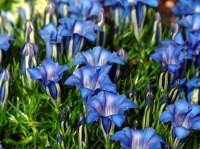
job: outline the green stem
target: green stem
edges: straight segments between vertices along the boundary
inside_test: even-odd
[[[180,140],[176,137],[173,143],[173,149],[178,149]]]

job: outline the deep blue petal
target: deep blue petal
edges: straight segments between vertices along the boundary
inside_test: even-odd
[[[161,54],[157,53],[154,53],[150,55],[151,58],[158,62],[162,62],[162,58]]]
[[[192,29],[195,30],[199,30],[200,28],[200,21],[199,17],[200,19],[200,14],[194,14],[193,17],[193,24]]]
[[[189,130],[181,126],[176,126],[178,127],[173,128],[176,136],[179,138],[177,139],[182,139],[188,136],[189,134]]]
[[[43,76],[40,70],[36,68],[29,68],[27,69],[29,73],[32,78],[37,80],[42,78]]]
[[[178,99],[180,100],[176,100],[175,105],[175,111],[176,113],[174,114],[182,114],[187,113],[189,109],[189,105],[187,101],[184,99]]]
[[[168,64],[168,68],[170,72],[174,73],[178,71],[180,67],[180,65],[172,64]]]
[[[161,115],[159,119],[160,121],[165,122],[173,121],[174,119],[174,115],[169,111],[164,111]]]
[[[102,117],[102,121],[103,127],[107,135],[109,133],[111,126],[112,122],[109,118],[105,117]]]
[[[175,41],[176,42],[181,45],[185,43],[184,42],[183,36],[181,32],[180,32],[177,34],[176,35],[174,39]]]
[[[99,113],[98,113],[95,111],[90,111],[88,114],[87,119],[86,117],[86,121],[88,124],[99,119],[100,116]]]
[[[124,115],[116,114],[115,115],[111,115],[111,118],[113,122],[114,122],[117,127],[121,127],[125,120],[125,116]]]
[[[81,86],[80,91],[80,92],[82,99],[86,99],[87,97],[94,94],[94,91],[93,90],[86,88],[82,88]]]

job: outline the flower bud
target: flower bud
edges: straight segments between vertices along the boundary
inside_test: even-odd
[[[3,108],[7,101],[9,94],[10,77],[10,75],[9,71],[5,69],[1,69],[0,72],[0,112],[1,112]]]

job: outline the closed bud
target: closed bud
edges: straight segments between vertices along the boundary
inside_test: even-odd
[[[69,105],[67,103],[66,108],[66,113],[69,114],[71,113],[71,109]]]
[[[88,138],[87,129],[86,120],[83,114],[80,114],[78,118],[78,133],[79,147],[81,149],[83,148],[83,143],[81,142],[84,142],[87,147],[88,142]]]
[[[179,33],[179,27],[178,23],[174,23],[176,24],[172,24],[171,27],[172,36],[172,40],[174,40],[175,36]]]
[[[61,143],[63,141],[63,137],[62,136],[58,131],[57,136],[56,138],[57,142]]]
[[[5,69],[1,69],[0,72],[0,112],[1,112],[3,108],[7,101],[9,94],[10,77],[10,75],[9,71]]]
[[[48,2],[48,3],[45,9],[45,25],[50,24],[48,23],[52,23],[56,26],[57,26],[57,22],[56,11],[56,7],[54,3],[52,2]]]
[[[149,106],[153,105],[152,104],[151,93],[152,95],[152,89],[149,83],[148,82],[146,89],[146,104]]]
[[[161,104],[167,104],[168,102],[168,94],[165,94],[162,99]]]
[[[101,10],[98,15],[96,22],[97,25],[103,29],[102,31],[96,31],[97,36],[96,37],[96,46],[100,46],[104,47],[105,43],[106,37],[107,32],[105,22],[105,13]]]
[[[66,118],[65,114],[61,112],[59,115],[59,118],[60,122],[66,122]]]
[[[63,149],[65,149],[64,140],[63,142],[63,137],[58,131],[56,138],[56,139],[58,143],[58,148]]]
[[[35,34],[34,27],[31,21],[27,20],[26,20],[24,29],[25,37],[25,42],[30,42],[34,44],[35,42]]]

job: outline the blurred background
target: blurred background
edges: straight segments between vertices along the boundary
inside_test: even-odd
[[[46,6],[46,2],[47,4],[48,0],[0,0],[0,9],[6,11],[11,10],[9,11],[16,12],[19,7],[23,7],[25,3],[26,2],[30,1],[35,3],[36,7],[35,7],[39,13],[43,14],[44,9]],[[158,11],[162,14],[163,18],[163,22],[169,24],[174,21],[174,16],[172,12],[170,10],[176,3],[179,0],[159,0],[159,6]],[[105,10],[108,15],[109,12],[109,8],[108,6]],[[15,13],[15,18],[17,17],[17,13]],[[8,16],[10,17],[12,16]],[[13,18],[9,18],[11,19]]]
[[[163,21],[168,24],[169,24],[174,21],[174,16],[172,12],[171,13],[171,8],[179,1],[177,0],[159,0],[159,11],[162,15],[163,17]]]

